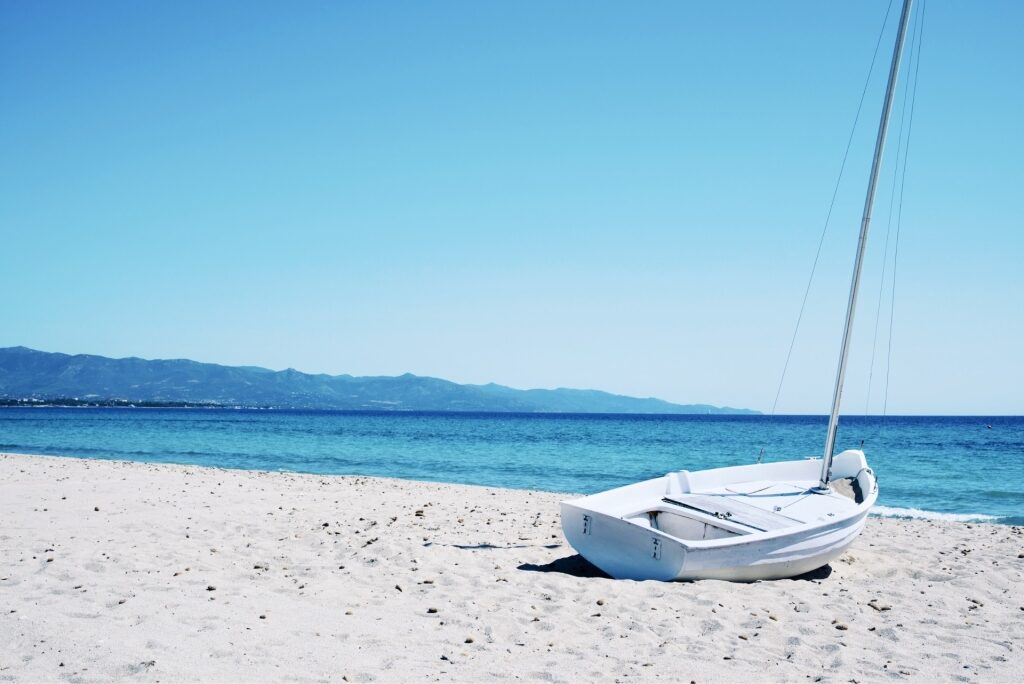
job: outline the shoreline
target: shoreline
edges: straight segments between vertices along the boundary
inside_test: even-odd
[[[288,473],[321,477],[341,478],[362,477],[413,483],[448,484],[455,486],[468,486],[520,492],[524,491],[555,495],[564,498],[586,496],[585,492],[556,491],[522,487],[513,487],[467,482],[453,482],[449,480],[425,480],[382,475],[365,475],[353,473],[320,473],[309,471],[286,469],[269,470],[240,466],[181,463],[155,460],[98,457],[92,456],[41,454],[0,451],[0,456],[16,456],[50,458],[62,458],[144,465],[161,465],[256,473]],[[1021,527],[1012,516],[978,512],[966,513],[939,511],[911,507],[891,506],[877,503],[869,514],[870,518],[885,518],[899,520],[948,522],[966,524],[991,524],[1008,527]]]
[[[711,581],[672,584],[612,580],[599,575],[566,544],[559,527],[556,493],[369,477],[324,475],[3,453],[0,460],[0,638],[9,646],[0,655],[0,680],[339,680],[357,681],[537,679],[547,681],[761,681],[889,681],[999,681],[1016,679],[1024,660],[1024,528],[1005,525],[872,517],[851,550],[816,578],[740,584]]]

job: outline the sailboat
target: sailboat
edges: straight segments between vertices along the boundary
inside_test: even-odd
[[[821,568],[841,555],[857,538],[878,495],[878,482],[862,450],[847,450],[834,455],[843,386],[870,220],[912,2],[904,0],[881,114],[860,229],[830,415],[822,457],[693,471],[685,470],[561,503],[561,522],[565,537],[580,555],[612,577],[639,580],[700,580],[755,581],[793,577]]]

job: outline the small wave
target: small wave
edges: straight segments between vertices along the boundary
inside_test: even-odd
[[[1001,522],[1003,517],[995,515],[968,513],[964,514],[929,511],[913,508],[905,508],[881,506],[876,505],[872,509],[870,515],[879,517],[913,519],[936,520],[955,522]]]

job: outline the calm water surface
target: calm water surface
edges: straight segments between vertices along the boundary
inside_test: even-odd
[[[209,409],[108,409],[0,408],[0,451],[330,474],[357,474],[567,492],[591,493],[685,468],[692,470],[754,462],[763,447],[766,461],[791,459],[821,453],[826,417],[516,414],[374,413]],[[842,420],[838,449],[863,446],[880,482],[879,514],[1024,524],[1024,417],[850,417]]]

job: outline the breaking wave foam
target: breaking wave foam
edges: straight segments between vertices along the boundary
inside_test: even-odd
[[[870,515],[880,517],[914,519],[937,520],[955,522],[999,522],[1002,518],[998,516],[986,514],[963,514],[929,511],[913,508],[905,508],[881,506],[875,505],[871,511]]]

